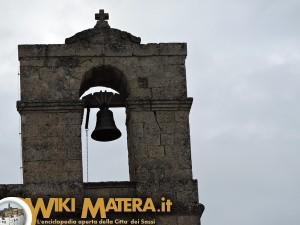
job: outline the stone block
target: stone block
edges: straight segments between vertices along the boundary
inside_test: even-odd
[[[100,197],[98,196],[104,197],[102,198],[107,198],[111,197],[111,193],[109,188],[103,188],[99,189],[95,188],[91,189],[92,188],[85,188],[85,196],[89,198],[96,199]]]
[[[41,144],[27,147],[28,146],[24,147],[24,149],[23,158],[25,162],[30,161],[52,160],[63,160],[67,158],[68,158],[67,149],[65,148],[60,149],[58,148],[52,148],[48,146],[45,146],[42,142]]]
[[[78,89],[80,88],[79,83],[77,78],[70,78],[69,83],[69,89],[79,90]]]
[[[166,128],[165,133],[170,134],[174,134],[175,132],[175,123],[173,122],[169,123],[166,123]]]
[[[132,135],[131,137],[130,135],[130,143],[132,143],[132,145],[130,145],[130,146],[138,148],[138,149],[141,148],[141,147],[146,145],[146,141],[145,141],[144,137],[140,136],[136,136]]]
[[[115,43],[117,44],[112,44],[104,45],[103,51],[103,55],[106,56],[121,56],[125,57],[132,56],[132,52],[133,46],[131,45],[125,45],[119,44]]]
[[[165,216],[158,216],[157,220],[157,224],[160,225],[178,225],[177,220],[177,216],[167,216],[163,215]]]
[[[182,146],[166,145],[165,147],[165,151],[166,157],[172,164],[175,167],[173,168],[182,169],[192,169],[192,166],[190,149],[186,149],[183,147]]]
[[[174,117],[175,112],[173,111],[156,111],[156,116],[158,123],[167,123],[167,122],[169,123],[174,122],[175,116]]]
[[[80,45],[75,45],[76,51],[76,56],[87,57],[93,56],[93,57],[97,56],[98,57],[109,56],[108,52],[106,49],[106,54],[104,53],[105,51],[105,46],[103,44],[99,44],[99,45],[88,46]]]
[[[144,123],[140,122],[138,123],[131,123],[130,125],[130,129],[131,127],[130,131],[134,137],[143,137],[144,135]]]
[[[176,111],[175,114],[175,118],[176,122],[187,122],[189,117],[189,111]]]
[[[147,197],[152,196],[153,193],[157,193],[160,188],[158,180],[150,179],[144,179],[137,182],[136,187],[136,191],[138,196],[143,197]],[[160,199],[161,195],[159,198]]]
[[[142,143],[138,142],[139,143],[135,145],[137,146],[132,146],[131,148],[131,152],[136,159],[136,160],[140,160],[144,158],[144,159],[148,157],[149,157],[149,151],[147,147],[148,146]]]
[[[185,225],[189,224],[194,225],[200,225],[200,217],[198,216],[192,215],[188,215],[190,216],[178,216],[178,225]]]
[[[188,179],[192,179],[192,170],[190,169],[166,169],[165,172],[165,176],[168,178],[173,177],[171,178],[178,179],[184,179],[184,178]]]
[[[152,123],[150,124],[156,123],[155,116],[153,112],[149,111],[140,111],[142,112],[138,112],[138,121],[148,123]]]
[[[59,182],[67,182],[69,181],[68,177],[68,173],[66,171],[65,173],[56,171],[49,170],[47,171],[38,172],[30,170],[26,170],[24,167],[24,181],[26,181],[25,184],[32,183],[42,183],[49,182],[49,181],[54,183]]]
[[[149,88],[134,88],[130,90],[130,95],[132,98],[141,99],[151,99],[151,89]]]
[[[81,142],[79,145],[69,146],[65,146],[65,148],[66,148],[68,152],[67,157],[69,159],[77,160],[81,160],[82,158],[82,149]]]
[[[165,157],[165,151],[164,146],[161,146],[149,145],[148,144],[147,149],[148,147],[149,157],[154,158],[161,158]]]
[[[171,90],[168,89],[168,90],[164,87],[154,87],[152,88],[151,89],[151,95],[153,99],[166,99],[166,92]]]
[[[77,172],[68,172],[68,181],[72,182],[73,181],[81,181],[82,179],[83,174],[76,171]]]
[[[188,134],[189,132],[189,125],[188,121],[183,121],[185,122],[176,122],[175,128],[175,132],[178,134]]]
[[[127,114],[128,126],[131,126],[132,123],[144,122],[143,121],[139,111],[127,110],[126,113]]]
[[[175,133],[175,142],[177,145],[185,147],[186,149],[190,149],[190,134],[188,133]]]
[[[22,60],[20,60],[20,66],[23,67],[27,66],[40,67],[44,66],[44,64],[45,60],[43,59],[29,59],[31,60],[27,59],[26,60],[24,59]]]
[[[48,45],[19,45],[18,48],[18,53],[19,59],[21,59],[27,57],[41,57],[46,56],[47,46]]]
[[[183,66],[185,65],[185,61],[186,57],[184,56],[168,56],[167,59],[166,64],[171,65],[183,65]]]
[[[49,132],[49,136],[53,136],[68,137],[81,137],[81,126],[80,124],[78,125],[58,125],[55,130],[55,127],[51,127]]]
[[[150,43],[152,44],[140,45],[135,45],[133,49],[132,50],[132,54],[135,56],[158,56],[159,54],[159,46],[158,44],[154,44]]]
[[[175,141],[174,136],[173,134],[161,134],[161,144],[163,145],[167,145],[171,146],[174,145]]]
[[[53,45],[47,45],[47,55],[45,56],[50,56],[54,57],[56,56],[60,57],[63,56],[65,57],[74,56],[76,51],[76,48],[72,47],[72,46],[56,44],[51,44]]]
[[[149,145],[162,145],[161,139],[161,135],[158,133],[150,135],[145,135],[143,140],[144,144]]]
[[[180,190],[178,190],[176,196],[177,194],[177,200],[182,203],[193,205],[194,203],[194,205],[198,205],[198,197],[197,190],[193,189],[194,190],[187,190],[183,188]]]
[[[149,160],[145,159],[147,160],[140,160],[138,164],[135,168],[136,175],[136,179],[140,181],[143,180],[155,180],[160,181],[158,180],[164,179],[165,175],[165,170],[164,166],[161,162],[157,161],[153,161],[149,162]]]
[[[77,125],[81,126],[82,118],[82,113],[80,112],[66,112],[62,113],[57,113],[53,115],[58,122],[59,125]],[[52,116],[51,114],[50,116]]]
[[[160,133],[160,131],[159,124],[157,123],[152,123],[146,122],[144,123],[143,124],[143,132],[145,137],[150,136],[156,135]]]
[[[0,199],[1,199],[8,196],[7,193],[7,185],[0,185]]]
[[[172,86],[172,81],[171,79],[167,77],[163,77],[163,76],[161,73],[160,76],[156,76],[156,77],[153,76],[149,77],[148,82],[148,87],[151,88],[167,88],[171,86]],[[158,73],[160,73],[159,71]]]
[[[160,43],[159,46],[160,47],[159,51],[160,55],[172,56],[175,55],[181,55],[186,56],[187,54],[187,47],[186,43]]]
[[[148,79],[149,78],[140,76],[138,77],[137,78],[137,83],[139,88],[148,88],[149,84],[148,86]]]
[[[21,127],[22,138],[29,137],[36,137],[40,136],[39,130],[39,126],[34,124],[30,125],[32,126],[26,124]]]
[[[74,197],[78,199],[78,204],[83,195],[83,184],[80,182],[72,182],[66,181],[68,182],[63,182],[51,183],[47,182],[41,183],[37,183],[25,184],[23,187],[26,193],[26,197],[30,196],[32,198],[48,198],[49,196],[62,197]]]

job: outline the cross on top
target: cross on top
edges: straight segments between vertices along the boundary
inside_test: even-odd
[[[105,21],[109,19],[109,15],[108,13],[104,13],[104,11],[105,10],[101,9],[98,11],[100,12],[95,14],[95,19],[98,20],[95,26],[93,27],[96,28],[110,28],[110,26],[109,26],[107,21]]]
[[[109,14],[108,13],[104,13],[104,10],[102,9],[98,11],[100,12],[98,13],[96,13],[95,16],[95,20],[98,20],[100,22],[104,22],[104,21],[109,19]]]

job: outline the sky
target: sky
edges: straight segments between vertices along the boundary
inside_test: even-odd
[[[0,204],[0,210],[2,210],[6,208],[8,208],[9,204],[10,203],[10,207],[15,208],[19,208],[19,209],[23,208],[19,205],[13,202],[5,202],[5,203]]]
[[[300,225],[300,219],[300,73],[300,0],[191,0],[187,1],[147,0],[88,0],[20,0],[0,1],[0,99],[1,103],[0,118],[0,183],[20,183],[20,154],[19,115],[16,109],[16,102],[19,98],[19,66],[17,48],[17,44],[63,44],[65,39],[80,31],[91,28],[95,25],[94,15],[99,9],[103,9],[110,14],[109,23],[111,27],[126,31],[141,38],[142,43],[179,42],[187,42],[188,54],[186,61],[188,96],[194,98],[190,116],[193,175],[198,181],[199,189],[199,200],[206,208],[201,220],[203,225],[217,225],[221,224],[240,225],[283,225]],[[122,138],[110,145],[100,145],[89,139],[89,181],[128,180],[127,152],[124,119],[124,110],[114,110],[116,122],[123,134]],[[84,130],[83,134],[84,178],[86,182],[86,151]],[[90,121],[90,135],[94,122]],[[110,168],[110,173],[106,173],[106,168]]]

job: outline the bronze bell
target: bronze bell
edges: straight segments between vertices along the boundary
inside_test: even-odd
[[[97,140],[95,141],[100,141],[104,142],[111,141],[115,140],[121,137],[122,134],[121,134],[120,130],[116,127],[112,111],[106,108],[102,109],[100,109],[97,114],[97,119],[96,126],[94,130],[91,135],[92,139]]]

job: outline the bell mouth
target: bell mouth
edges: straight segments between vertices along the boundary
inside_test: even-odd
[[[111,110],[107,109],[100,109],[97,114],[97,119],[96,126],[94,130],[91,135],[91,138],[96,141],[106,142],[115,140],[121,137],[121,131],[116,127],[115,122],[113,117],[113,113]]]
[[[91,135],[92,136],[90,137],[96,141],[106,142],[115,140],[121,137],[121,133],[119,129],[107,129],[103,128],[100,130],[94,130]]]

